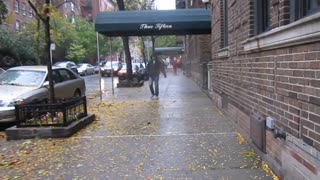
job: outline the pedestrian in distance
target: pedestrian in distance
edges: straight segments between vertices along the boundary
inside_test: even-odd
[[[175,58],[173,61],[172,59],[171,65],[172,63],[173,71],[174,75],[177,75],[177,61]]]
[[[166,74],[163,61],[158,60],[156,56],[154,55],[152,55],[150,60],[149,61],[147,65],[147,71],[149,75],[149,87],[152,95],[151,98],[154,99],[158,99],[159,95],[159,76],[161,71],[166,79]]]

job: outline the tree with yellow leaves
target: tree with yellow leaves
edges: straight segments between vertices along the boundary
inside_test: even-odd
[[[5,19],[6,15],[7,15],[8,11],[5,4],[4,4],[3,0],[0,0],[0,24],[2,24],[2,20]]]

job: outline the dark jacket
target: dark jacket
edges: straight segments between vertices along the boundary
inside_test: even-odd
[[[157,60],[156,59],[154,63],[153,60],[150,60],[147,65],[147,71],[149,75],[149,76],[154,77],[159,76],[160,72],[162,72],[166,78],[166,73],[164,67],[164,63],[161,61]]]

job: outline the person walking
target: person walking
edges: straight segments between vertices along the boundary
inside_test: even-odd
[[[177,75],[177,60],[175,59],[173,60],[172,60],[171,64],[172,64],[174,75]]]
[[[154,99],[158,99],[159,95],[159,76],[161,71],[166,79],[166,74],[163,62],[158,60],[155,55],[152,55],[151,58],[147,64],[147,71],[149,75],[149,87],[152,95],[151,98]],[[154,87],[153,88],[153,83],[156,86]]]

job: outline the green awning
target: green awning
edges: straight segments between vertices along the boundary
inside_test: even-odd
[[[156,47],[154,51],[154,54],[159,55],[169,55],[184,54],[184,48],[182,47]]]
[[[95,23],[95,27],[96,31],[107,36],[135,36],[158,35],[176,35],[199,34],[211,34],[211,11],[208,9],[199,9],[194,8],[192,9],[162,10],[155,10],[133,11],[110,11],[102,12],[98,13]]]

